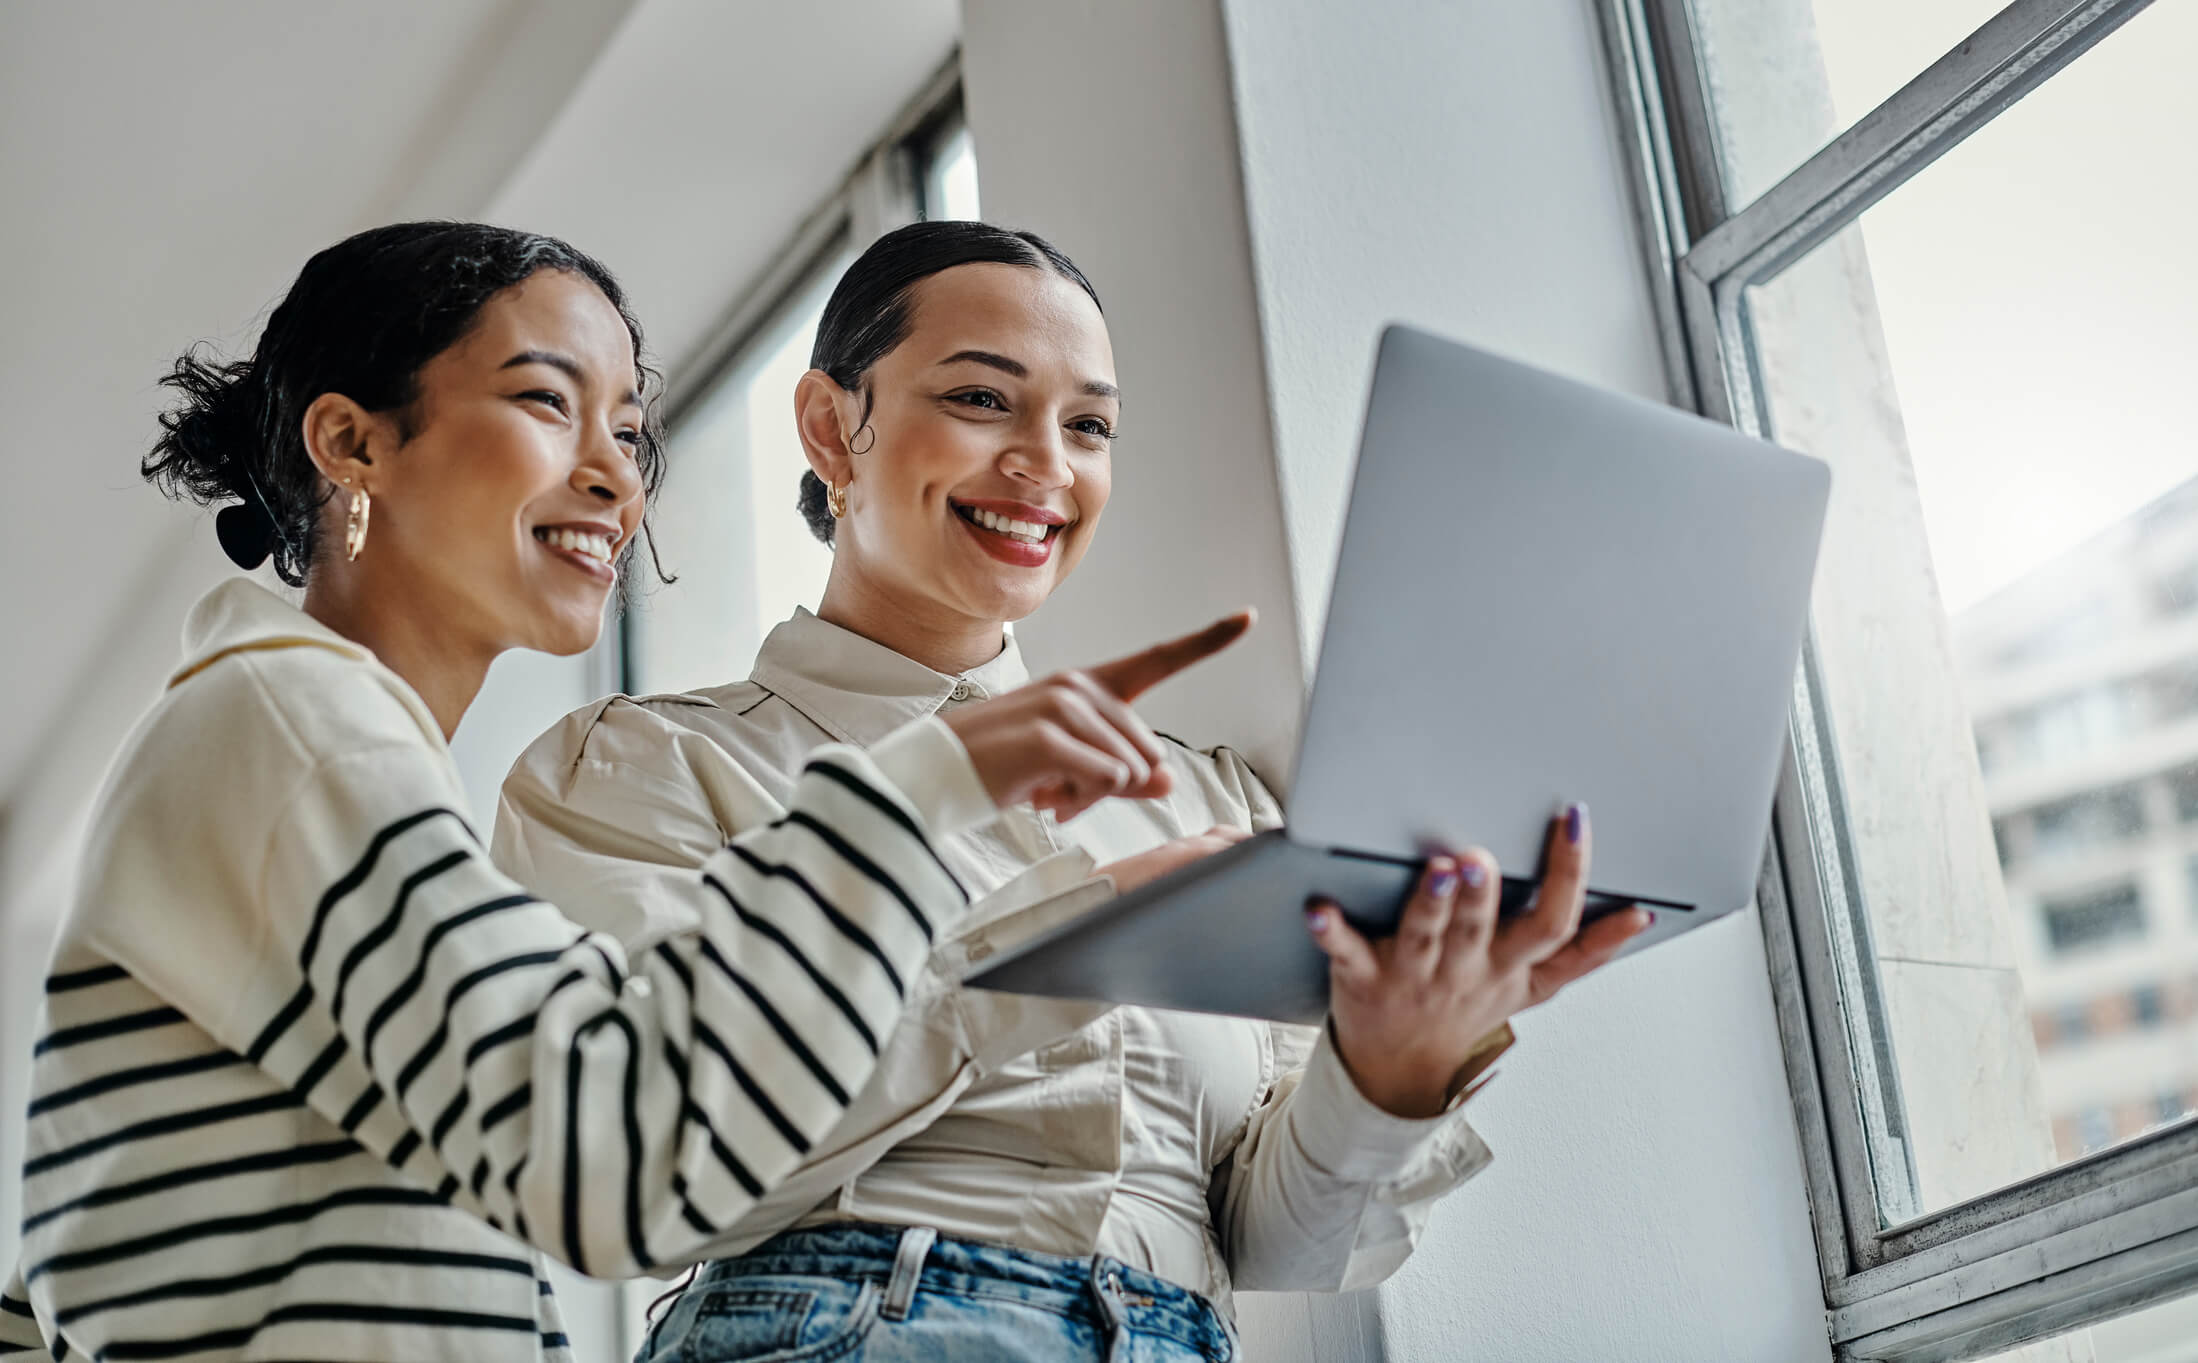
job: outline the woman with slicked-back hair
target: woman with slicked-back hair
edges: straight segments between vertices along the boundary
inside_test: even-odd
[[[312,257],[247,359],[221,365],[188,354],[166,379],[179,395],[143,471],[170,492],[217,503],[220,542],[246,570],[269,560],[303,604],[234,578],[197,604],[169,684],[124,746],[95,805],[82,873],[46,984],[29,1111],[20,1269],[0,1295],[0,1355],[38,1350],[55,1359],[537,1360],[570,1353],[538,1251],[600,1276],[686,1263],[763,1198],[837,1122],[877,1059],[859,1036],[890,1034],[932,938],[959,923],[966,895],[930,844],[1034,796],[1069,814],[1113,792],[1117,750],[1156,742],[1125,709],[1069,717],[1066,685],[1030,688],[942,721],[925,716],[869,747],[820,746],[754,826],[647,893],[684,924],[641,953],[582,927],[498,871],[460,813],[464,797],[446,745],[496,656],[515,647],[570,654],[590,647],[662,466],[638,328],[604,267],[558,240],[498,227],[416,222],[363,232]],[[1127,692],[1225,642],[1226,628],[1095,670],[1078,684]]]
[[[1073,818],[1026,801],[938,843],[956,877],[986,898],[934,951],[870,1087],[792,1176],[746,1215],[650,1336],[648,1363],[827,1358],[878,1363],[1232,1358],[1231,1290],[1342,1290],[1374,1284],[1405,1261],[1436,1198],[1482,1168],[1490,1156],[1458,1109],[1509,1039],[1506,1018],[1604,962],[1646,921],[1637,909],[1578,928],[1589,843],[1584,810],[1556,818],[1539,908],[1499,928],[1495,866],[1477,851],[1435,856],[1393,939],[1370,944],[1329,907],[1313,906],[1306,925],[1333,960],[1327,1031],[1128,1007],[1115,1009],[957,988],[962,969],[1049,922],[1279,821],[1276,803],[1242,758],[1163,740],[1157,750],[1123,744],[1114,779],[1135,795]],[[827,302],[793,412],[808,459],[799,508],[835,555],[821,603],[773,629],[748,680],[687,695],[605,701],[576,713],[529,750],[507,780],[496,840],[500,858],[636,949],[682,922],[634,916],[635,886],[688,869],[726,834],[756,826],[742,782],[784,792],[820,744],[876,742],[912,718],[956,715],[1027,680],[1010,626],[1039,608],[1092,546],[1111,485],[1122,395],[1096,290],[1066,255],[1035,235],[972,222],[928,222],[886,234],[849,267]],[[1113,697],[1080,687],[1090,714],[1112,713]]]

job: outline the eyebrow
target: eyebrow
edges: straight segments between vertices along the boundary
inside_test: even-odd
[[[585,385],[587,381],[585,372],[579,363],[571,357],[559,352],[530,349],[515,354],[500,366],[500,370],[531,364],[545,365],[561,371],[577,383]],[[629,389],[620,400],[621,405],[642,406],[638,389]]]
[[[978,363],[1001,371],[1017,378],[1027,378],[1029,371],[1021,362],[994,352],[975,349],[964,349],[948,356],[939,362],[939,368],[961,362]],[[1096,380],[1087,380],[1081,386],[1081,391],[1092,396],[1119,399],[1119,389],[1113,384]]]

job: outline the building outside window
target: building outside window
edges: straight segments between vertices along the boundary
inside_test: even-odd
[[[2018,820],[2027,813],[2028,826],[2025,850],[2030,857],[2066,859],[2087,856],[2137,837],[2146,827],[2147,790],[2132,784],[2086,789],[2079,779],[2072,788],[2066,782],[2051,785],[2045,802],[2012,811]],[[1988,777],[1986,787],[1988,801],[1995,787],[2013,790],[2024,805],[2038,796],[2040,784],[2035,778],[2019,785],[2012,779],[1996,781]],[[2009,837],[2024,846],[2024,834],[2010,826]]]
[[[2042,900],[2038,908],[2045,927],[2050,950],[2060,955],[2121,941],[2142,941],[2146,936],[2145,915],[2139,893],[2134,885],[2122,884],[2072,897]]]
[[[2165,1011],[2161,986],[2154,984],[2140,985],[2132,994],[2132,1010],[2137,1025],[2147,1027],[2159,1026],[2165,1019]]]

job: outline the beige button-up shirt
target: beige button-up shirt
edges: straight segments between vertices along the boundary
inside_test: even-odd
[[[939,842],[941,856],[980,902],[932,954],[870,1085],[806,1165],[728,1234],[720,1252],[736,1255],[787,1226],[845,1219],[932,1226],[946,1233],[1076,1257],[1105,1252],[1228,1303],[1231,1289],[1344,1291],[1379,1282],[1407,1257],[1434,1199],[1486,1166],[1490,1153],[1459,1113],[1413,1121],[1383,1113],[1360,1096],[1324,1034],[1311,1028],[1131,1007],[1112,1008],[960,988],[959,975],[1004,944],[1098,903],[1113,892],[1095,868],[1221,823],[1254,830],[1279,823],[1277,804],[1237,754],[1170,745],[1175,791],[1162,800],[1105,802],[1064,825],[1026,806]],[[606,699],[571,715],[525,752],[504,785],[494,850],[510,873],[637,952],[684,923],[685,901],[648,892],[653,880],[688,870],[734,834],[777,816],[753,785],[782,803],[810,750],[831,741],[868,745],[909,721],[1020,686],[1029,679],[1012,638],[998,658],[961,676],[944,675],[802,610],[769,634],[749,681],[686,695]]]

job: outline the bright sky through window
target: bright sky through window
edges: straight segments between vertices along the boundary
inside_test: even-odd
[[[2198,168],[2187,139],[2198,122],[2198,83],[2189,80],[2189,54],[2198,51],[2198,3],[2157,3],[1862,218],[1862,228],[1942,593],[1950,612],[1980,600],[2198,474],[2198,445],[2186,395],[2198,386],[2198,259],[2190,228],[2198,209]],[[1839,124],[1848,125],[1916,73],[1913,45],[1887,37],[1933,25],[1927,46],[1951,45],[1991,11],[1967,0],[1916,7],[1912,0],[1830,0],[1816,14]]]

